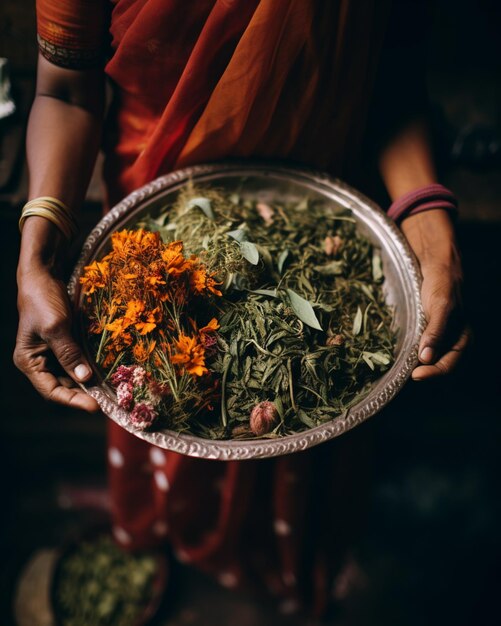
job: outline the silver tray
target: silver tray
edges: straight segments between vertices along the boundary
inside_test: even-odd
[[[396,395],[406,382],[417,363],[417,349],[425,322],[420,296],[421,276],[417,260],[399,229],[374,202],[346,184],[325,174],[307,169],[278,165],[274,163],[231,162],[194,166],[162,176],[132,193],[109,211],[88,236],[68,285],[68,290],[74,305],[77,309],[81,299],[79,280],[84,267],[103,254],[110,233],[132,225],[140,214],[146,211],[154,213],[171,200],[190,178],[195,184],[214,184],[231,192],[237,190],[242,195],[269,201],[277,197],[287,200],[299,200],[305,197],[322,198],[332,204],[333,209],[350,208],[361,232],[380,248],[385,278],[383,287],[388,304],[395,307],[394,323],[398,333],[394,364],[373,386],[364,398],[350,408],[346,415],[335,418],[330,422],[303,432],[277,439],[211,440],[167,430],[152,432],[139,431],[130,425],[126,411],[117,406],[112,388],[105,384],[82,385],[86,392],[97,400],[103,412],[125,429],[140,438],[159,447],[194,457],[221,460],[240,460],[280,456],[309,448],[338,436],[360,424],[379,411]],[[96,380],[101,377],[95,367]]]

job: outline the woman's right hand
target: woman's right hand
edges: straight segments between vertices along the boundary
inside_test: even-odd
[[[45,399],[93,413],[99,409],[97,402],[78,387],[76,383],[88,381],[93,376],[90,368],[71,332],[71,309],[64,282],[54,276],[53,263],[30,253],[25,255],[22,251],[17,274],[18,280],[18,300],[19,322],[14,358],[14,363],[29,379],[35,388]],[[25,229],[31,220],[44,218],[28,218]]]

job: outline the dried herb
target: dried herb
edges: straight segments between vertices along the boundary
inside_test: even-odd
[[[223,297],[216,303],[218,323],[217,350],[208,368],[221,380],[221,410],[186,420],[183,430],[208,438],[247,438],[256,436],[248,424],[253,409],[262,402],[273,403],[278,417],[272,428],[258,430],[261,437],[279,437],[314,427],[343,414],[367,393],[372,384],[392,365],[396,334],[392,326],[392,312],[385,302],[382,286],[384,276],[380,252],[360,233],[350,211],[341,208],[334,214],[325,201],[304,199],[298,203],[285,202],[264,204],[211,188],[189,189],[180,194],[174,206],[165,207],[157,218],[146,217],[139,225],[159,232],[166,242],[182,240],[188,253],[196,254],[222,284]]]
[[[133,626],[152,598],[152,582],[157,568],[154,558],[145,554],[134,555],[119,549],[109,536],[103,535],[92,541],[84,541],[62,561],[55,595],[57,611],[64,626]]]

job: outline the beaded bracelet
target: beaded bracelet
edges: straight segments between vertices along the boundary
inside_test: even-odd
[[[27,218],[33,216],[43,217],[55,224],[69,241],[78,233],[78,226],[75,217],[69,208],[62,202],[55,198],[46,196],[33,199],[24,205],[19,222],[19,228],[21,233]]]
[[[412,191],[408,192],[393,202],[388,210],[387,215],[397,223],[406,217],[425,211],[433,209],[443,209],[447,211],[455,218],[458,211],[458,201],[452,192],[441,184],[432,184]]]

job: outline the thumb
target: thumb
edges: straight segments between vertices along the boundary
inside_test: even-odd
[[[448,299],[433,299],[425,310],[428,323],[420,341],[419,352],[419,357],[420,361],[426,364],[435,362],[438,357],[440,347],[443,341],[447,326],[449,315],[450,307]]]
[[[52,337],[48,343],[55,356],[61,365],[72,379],[79,383],[84,382],[90,379],[92,375],[92,371],[79,346],[74,340],[69,329],[69,328],[61,330],[58,334]]]

